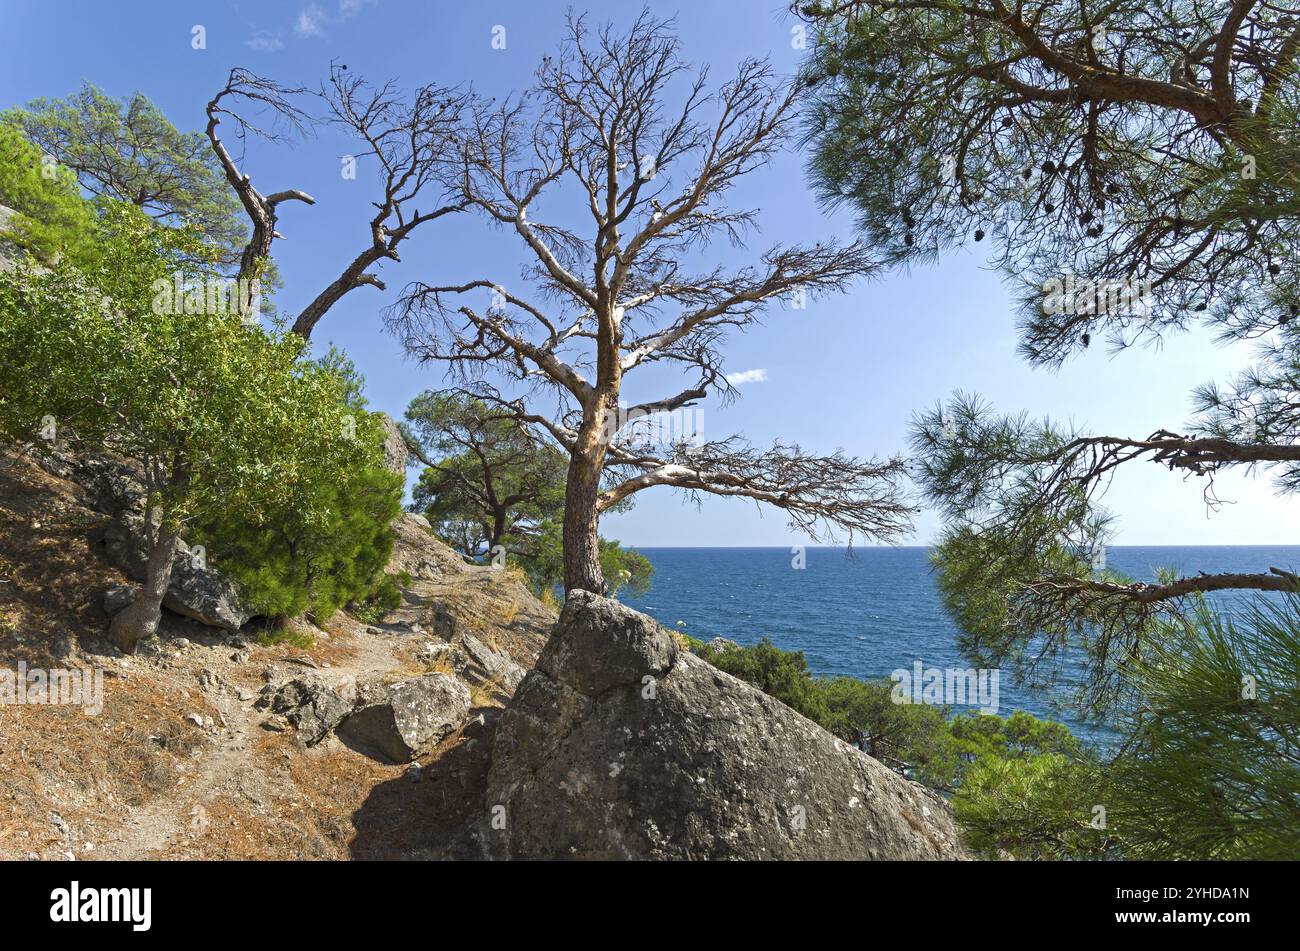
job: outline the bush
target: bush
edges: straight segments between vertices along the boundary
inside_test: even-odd
[[[357,414],[356,419],[358,451],[356,467],[338,471],[332,467],[305,466],[300,473],[295,503],[250,517],[209,521],[196,533],[228,575],[239,583],[246,601],[259,613],[275,616],[294,616],[306,612],[324,620],[344,605],[382,599],[393,607],[401,602],[393,581],[383,573],[392,551],[394,537],[389,526],[401,511],[402,478],[376,463],[376,455],[369,450],[371,439],[378,446],[377,424],[366,414]]]

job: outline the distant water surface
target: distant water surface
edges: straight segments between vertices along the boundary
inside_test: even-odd
[[[622,600],[671,627],[681,620],[684,631],[705,640],[720,635],[750,645],[767,636],[782,650],[803,650],[813,673],[882,679],[898,668],[911,669],[917,659],[927,667],[969,667],[956,648],[958,631],[942,607],[926,547],[856,548],[850,559],[842,548],[806,548],[806,568],[794,570],[789,548],[639,548],[656,568],[651,590],[643,597],[627,596]],[[1108,565],[1136,579],[1152,582],[1161,567],[1187,573],[1263,572],[1272,567],[1300,569],[1300,546],[1150,547],[1111,546],[1107,550]],[[1069,692],[1068,686],[1049,694],[1014,686],[1009,670],[1000,677],[1000,713],[1005,716],[1018,707],[1038,716],[1068,720],[1077,733],[1101,742],[1109,733],[1076,721],[1054,705]],[[1248,592],[1224,592],[1212,598],[1228,610],[1241,606],[1253,595]]]

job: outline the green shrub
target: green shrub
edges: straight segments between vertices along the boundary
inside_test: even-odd
[[[384,575],[368,596],[360,602],[349,605],[349,613],[358,620],[367,624],[376,624],[381,622],[384,616],[402,604],[402,588],[411,586],[412,578],[409,573],[404,572],[397,576]]]
[[[18,128],[7,122],[0,122],[0,204],[18,213],[17,219],[11,222],[8,237],[46,264],[60,257],[81,263],[93,254],[96,244],[94,239],[95,217],[94,206],[81,197],[76,176],[66,168],[46,161],[37,147],[27,140]]]
[[[236,312],[157,306],[157,285],[170,286],[178,272],[207,279],[214,273],[194,270],[194,261],[211,253],[191,230],[161,227],[130,205],[108,202],[95,226],[96,257],[80,268],[67,258],[46,269],[15,268],[0,275],[0,435],[29,442],[53,425],[60,439],[73,434],[85,448],[107,447],[139,462],[147,478],[149,522],[158,526],[149,554],[158,553],[159,588],[114,618],[110,634],[126,650],[152,632],[172,561],[163,552],[180,538],[206,546],[210,564],[242,584],[253,605],[269,614],[290,615],[308,609],[324,614],[351,599],[369,596],[381,579],[392,544],[390,523],[400,510],[401,478],[384,470],[379,423],[356,403],[356,384],[336,366],[304,358],[302,339],[249,324]]]

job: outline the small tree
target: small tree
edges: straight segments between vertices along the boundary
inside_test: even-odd
[[[793,133],[797,89],[776,79],[767,63],[746,60],[731,81],[709,94],[704,77],[679,60],[677,39],[666,25],[643,13],[626,33],[591,32],[581,19],[570,19],[568,40],[558,56],[544,59],[530,95],[498,104],[476,102],[469,120],[459,181],[463,199],[489,221],[515,234],[537,264],[525,274],[531,293],[490,275],[455,285],[412,284],[389,317],[409,351],[424,361],[441,361],[477,380],[479,397],[548,432],[569,456],[563,529],[566,588],[604,592],[598,528],[601,514],[648,487],[663,486],[766,502],[786,511],[794,527],[817,537],[838,527],[873,537],[892,537],[905,527],[910,510],[897,493],[903,463],[808,454],[794,445],[757,450],[737,437],[707,441],[692,436],[648,439],[627,421],[684,410],[711,393],[734,395],[722,371],[722,347],[731,331],[752,325],[770,304],[841,290],[876,264],[862,244],[772,247],[751,265],[732,271],[720,266],[691,274],[689,257],[721,237],[739,243],[756,214],[725,206],[726,194],[740,179],[764,166]],[[626,375],[657,363],[696,378],[678,391],[629,406],[622,403]],[[535,217],[540,198],[552,194],[589,218],[594,231],[587,237]],[[492,372],[558,398],[562,409],[555,415],[539,412],[534,398],[505,398],[485,377]],[[680,86],[684,96],[674,108],[669,102],[670,89]],[[491,300],[485,308],[470,293]],[[606,489],[607,472],[618,478]]]
[[[470,558],[489,557],[497,553],[525,554],[541,523],[559,512],[563,505],[565,460],[553,446],[541,441],[511,417],[464,393],[426,391],[413,399],[406,413],[406,431],[411,452],[425,467],[412,493],[413,506],[426,514],[442,536]]]
[[[83,445],[108,447],[141,463],[146,491],[147,564],[142,592],[110,624],[109,639],[126,651],[155,632],[184,526],[228,519],[264,524],[267,512],[298,511],[309,521],[325,518],[320,495],[312,490],[318,473],[343,474],[351,465],[376,465],[380,449],[354,440],[355,425],[345,398],[346,384],[325,366],[300,361],[301,341],[247,327],[238,312],[183,306],[155,307],[159,287],[171,287],[178,263],[199,258],[206,247],[190,229],[161,229],[132,207],[109,204],[96,238],[101,248],[93,269],[82,272],[64,262],[47,271],[20,268],[0,273],[0,358],[6,369],[0,394],[0,428],[13,439],[71,434]]]
[[[426,392],[414,398],[406,414],[406,435],[413,455],[426,466],[413,491],[413,507],[426,514],[442,538],[471,558],[509,556],[521,563],[538,591],[550,590],[563,581],[563,549],[560,525],[564,504],[565,456],[555,445],[522,426],[513,416],[461,391]],[[600,542],[602,572],[611,582],[611,594],[626,586],[639,594],[647,591],[654,568],[644,556],[603,537]]]

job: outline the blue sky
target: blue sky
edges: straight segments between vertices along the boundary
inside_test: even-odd
[[[734,339],[728,350],[728,372],[765,371],[732,407],[704,406],[704,427],[709,438],[739,431],[761,446],[779,437],[812,449],[870,455],[903,451],[911,414],[958,389],[981,393],[1003,410],[1026,410],[1086,424],[1095,431],[1137,436],[1186,423],[1192,386],[1231,375],[1250,359],[1247,348],[1217,346],[1203,332],[1172,339],[1157,353],[1139,349],[1114,358],[1096,349],[1054,374],[1029,368],[1016,357],[1009,291],[974,247],[950,255],[941,265],[898,274],[797,311],[774,310],[762,326]],[[403,83],[471,84],[489,97],[525,89],[540,58],[559,44],[567,2],[462,3],[365,0],[207,4],[176,2],[105,3],[2,0],[5,43],[0,55],[0,107],[71,93],[85,78],[117,97],[142,90],[182,129],[201,128],[205,104],[237,64],[290,85],[318,86],[334,58],[370,79]],[[523,259],[508,238],[466,216],[425,226],[403,249],[403,264],[385,269],[389,293],[360,288],[335,307],[314,334],[347,350],[366,376],[371,405],[399,416],[415,393],[444,383],[436,370],[415,366],[381,327],[380,310],[407,280],[454,281],[476,276],[514,277]],[[363,166],[354,182],[340,176],[340,157],[358,149],[329,128],[290,146],[249,145],[245,168],[264,192],[296,186],[316,196],[317,205],[282,207],[277,255],[286,284],[278,303],[295,313],[363,246],[373,185]],[[1300,512],[1273,494],[1268,478],[1227,475],[1218,480],[1219,495],[1235,503],[1207,514],[1199,485],[1148,464],[1120,474],[1107,500],[1119,517],[1121,544],[1285,544],[1296,540]],[[778,511],[706,496],[700,509],[667,489],[641,493],[634,511],[606,519],[604,534],[638,546],[799,544]],[[770,56],[778,70],[791,71],[801,54],[791,46],[791,22],[779,1],[651,0],[655,13],[676,15],[686,58],[707,65],[720,83],[744,56]],[[824,213],[812,198],[800,154],[790,152],[745,183],[736,200],[762,210],[754,250],[776,243],[852,237],[848,215]],[[586,6],[596,19],[628,17],[637,6],[607,3]],[[939,521],[926,512],[911,543],[926,543],[935,536]],[[194,26],[203,26],[207,49],[191,48]],[[495,26],[505,27],[505,50],[492,47]]]

